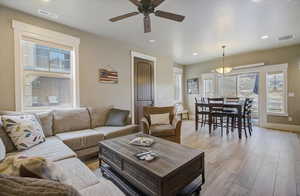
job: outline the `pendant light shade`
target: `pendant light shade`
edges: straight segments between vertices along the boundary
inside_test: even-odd
[[[217,72],[220,74],[224,74],[229,73],[233,70],[232,69],[231,67],[219,67],[221,68],[217,68],[216,71]]]
[[[217,73],[222,74],[230,73],[232,70],[232,68],[230,67],[225,67],[225,62],[224,64],[225,60],[225,50],[226,46],[224,44],[222,47],[223,50],[222,63],[223,64],[222,67],[217,68],[216,71]]]

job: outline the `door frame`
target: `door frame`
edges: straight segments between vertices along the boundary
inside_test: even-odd
[[[134,63],[134,58],[139,58],[147,60],[152,61],[154,66],[153,68],[154,72],[153,75],[154,79],[153,83],[154,81],[154,106],[157,102],[157,96],[156,74],[157,58],[152,56],[147,55],[139,52],[133,51],[131,51],[131,109],[132,123],[136,122],[135,121],[135,107],[134,86],[135,82]]]

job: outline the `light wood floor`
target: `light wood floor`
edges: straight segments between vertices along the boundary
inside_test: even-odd
[[[200,196],[300,196],[300,136],[297,134],[276,131],[259,128],[255,128],[252,136],[247,139],[243,136],[242,140],[238,139],[237,133],[221,136],[220,132],[218,129],[210,136],[207,129],[202,129],[195,133],[194,121],[184,121],[182,129],[182,144],[191,147],[200,149],[205,151],[206,171],[206,182]],[[97,168],[97,163],[91,162],[87,164],[93,169]]]

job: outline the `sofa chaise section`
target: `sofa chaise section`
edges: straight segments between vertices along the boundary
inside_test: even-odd
[[[19,154],[17,155],[32,156],[36,156],[43,157],[49,160],[53,161],[57,161],[75,157],[77,156],[75,152],[72,150],[66,145],[58,138],[55,136],[51,136],[53,137],[47,137],[45,142],[42,143],[32,147],[30,149],[19,152],[14,152],[7,154],[10,155],[14,155]]]

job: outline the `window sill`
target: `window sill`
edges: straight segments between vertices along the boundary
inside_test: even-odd
[[[270,116],[281,116],[285,117],[289,116],[288,113],[272,113],[268,112],[267,115]]]

